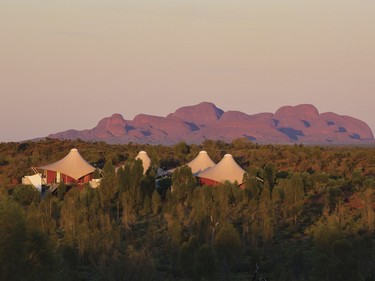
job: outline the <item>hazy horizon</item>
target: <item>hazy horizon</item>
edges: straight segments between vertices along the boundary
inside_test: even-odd
[[[128,120],[140,113],[165,116],[180,107],[209,101],[225,111],[236,110],[251,114],[275,111],[283,105],[314,104],[320,113],[329,111],[357,118],[367,123],[375,134],[375,119],[373,107],[375,96],[375,2],[367,0],[359,2],[334,0],[330,1],[262,0],[205,1],[189,0],[182,2],[163,0],[154,3],[142,0],[134,1],[101,0],[49,1],[3,0],[0,4],[0,56],[1,130],[0,141],[18,141],[35,138],[70,129],[91,129],[103,118],[119,112]]]

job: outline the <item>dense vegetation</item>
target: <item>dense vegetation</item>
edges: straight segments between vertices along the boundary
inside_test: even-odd
[[[322,147],[258,145],[239,139],[229,143],[206,141],[200,146],[181,143],[171,147],[142,145],[110,145],[103,143],[88,143],[80,141],[61,141],[48,139],[40,142],[0,143],[0,280],[252,280],[255,270],[259,267],[257,278],[263,277],[269,280],[375,280],[375,214],[374,210],[375,172],[375,147]],[[20,185],[21,177],[31,173],[30,167],[49,163],[62,158],[75,146],[85,159],[103,169],[105,176],[99,189],[91,189],[85,186],[69,188],[61,184],[56,193],[41,198],[34,188]],[[243,190],[230,182],[216,187],[199,186],[187,165],[176,170],[172,177],[172,192],[168,187],[168,179],[161,183],[159,189],[155,189],[156,168],[160,166],[168,168],[188,162],[196,156],[201,149],[205,149],[214,161],[218,162],[225,153],[231,153],[239,164],[248,171]],[[146,150],[152,161],[152,167],[143,175],[142,162],[133,160],[139,150]],[[114,167],[124,165],[116,174]]]

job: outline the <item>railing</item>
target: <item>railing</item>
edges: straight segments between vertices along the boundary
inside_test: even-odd
[[[54,183],[50,185],[49,184],[49,189],[48,189],[43,193],[42,194],[42,198],[44,198],[47,194],[51,194],[58,188],[59,184],[58,183]]]

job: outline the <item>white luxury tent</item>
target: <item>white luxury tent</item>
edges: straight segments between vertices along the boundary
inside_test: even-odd
[[[148,155],[146,151],[140,151],[136,157],[135,158],[135,159],[139,159],[142,160],[143,169],[143,173],[144,175],[150,166],[151,162],[151,160]]]
[[[200,179],[202,184],[214,185],[228,181],[232,183],[237,182],[240,186],[243,182],[243,178],[246,171],[239,166],[233,158],[232,154],[225,154],[221,161],[213,167],[201,172],[197,175]]]
[[[69,184],[89,183],[92,187],[92,176],[95,169],[92,165],[87,162],[81,155],[76,148],[73,148],[65,157],[60,160],[53,163],[38,167],[32,168],[35,174],[30,176],[24,176],[22,179],[22,183],[26,185],[33,185],[37,190],[41,192],[43,185],[49,186],[53,186],[53,190],[56,188],[58,183],[63,182]],[[43,173],[38,172],[43,169]]]
[[[79,180],[87,175],[91,174],[95,171],[95,167],[88,163],[81,155],[76,148],[70,150],[69,154],[62,159],[54,163],[39,167],[37,168],[47,171],[53,171],[67,176],[75,180]]]

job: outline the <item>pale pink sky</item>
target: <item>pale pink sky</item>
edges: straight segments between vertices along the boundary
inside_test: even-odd
[[[375,132],[375,1],[371,0],[230,0],[183,0],[133,1],[107,0],[1,0],[0,5],[0,86],[1,106],[0,141],[15,141],[34,138],[69,129],[85,129],[94,127],[100,119],[116,112],[123,114],[126,119],[132,119],[138,112],[164,116],[181,106],[211,101],[224,110],[239,110],[249,114],[274,111],[284,105],[306,103],[314,104],[320,112],[333,111],[339,114],[350,115],[367,122]]]

